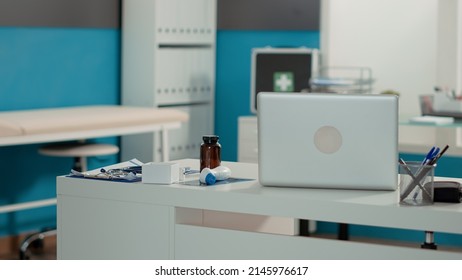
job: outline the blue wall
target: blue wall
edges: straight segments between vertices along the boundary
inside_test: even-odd
[[[0,111],[98,104],[119,104],[120,62],[120,30],[114,29],[0,28]],[[69,173],[72,163],[72,159],[45,157],[37,154],[38,145],[23,145],[8,147],[0,147],[0,170],[4,171],[0,183],[0,205],[55,197],[55,176]],[[14,234],[56,224],[56,207],[52,206],[5,214],[0,214],[0,236]],[[112,163],[118,160],[115,156],[97,158],[90,161],[90,167]],[[117,143],[117,138],[97,139],[98,142]]]
[[[1,98],[0,107],[1,111],[24,109],[93,104],[117,104],[119,100],[119,82],[120,30],[102,29],[92,29],[0,28],[0,90]]]

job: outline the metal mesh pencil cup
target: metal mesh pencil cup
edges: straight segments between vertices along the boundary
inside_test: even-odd
[[[400,177],[399,181],[400,199],[399,198],[400,204],[418,206],[429,205],[433,204],[434,192],[434,172],[436,165],[424,165],[420,162],[399,163],[399,173]]]

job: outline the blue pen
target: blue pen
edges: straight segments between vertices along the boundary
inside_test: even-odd
[[[434,145],[427,154],[422,162],[421,166],[422,165],[424,165],[431,161],[433,157],[437,155],[439,151],[439,148],[436,148]],[[435,153],[435,150],[438,149],[438,152]]]
[[[421,165],[423,165],[432,164],[432,163],[438,155],[441,148],[433,146],[428,153],[423,161]],[[417,189],[414,194],[413,196],[413,200],[416,200],[417,196],[418,197],[420,190],[421,189]],[[421,172],[422,168],[421,168],[415,173],[418,174]]]
[[[434,161],[438,155],[440,151],[440,148],[437,147],[432,154],[429,159],[426,160],[426,164],[431,164],[433,161],[434,163]]]

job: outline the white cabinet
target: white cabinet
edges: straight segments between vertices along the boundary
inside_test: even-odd
[[[181,109],[190,113],[190,120],[177,132],[170,136],[170,159],[191,158],[198,158],[202,134],[213,134],[214,124],[215,55],[216,45],[216,0],[142,0],[132,1],[124,0],[122,9],[122,104],[132,106],[165,107]],[[156,135],[122,137],[122,159],[126,160],[135,157],[145,162],[161,160],[160,136]]]
[[[58,258],[79,260],[84,259],[101,259],[105,260],[122,259],[170,259],[169,241],[171,237],[169,215],[171,207],[160,205],[108,199],[100,199],[72,196],[59,196],[58,209],[58,223],[62,224],[58,238]]]

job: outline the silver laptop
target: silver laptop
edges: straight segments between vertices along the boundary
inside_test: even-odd
[[[273,93],[265,92],[258,95],[258,105],[259,182],[263,185],[268,186],[379,190],[396,190],[398,183],[398,97],[391,95],[361,95],[298,93]]]

